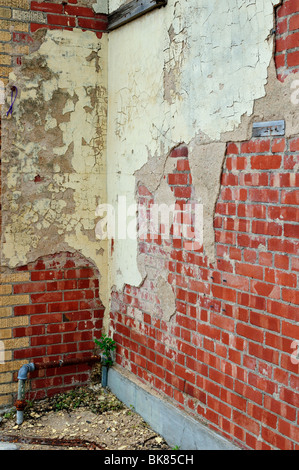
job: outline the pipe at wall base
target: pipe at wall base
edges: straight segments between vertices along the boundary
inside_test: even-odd
[[[18,393],[17,400],[15,404],[17,412],[16,423],[19,425],[23,423],[24,415],[24,409],[26,405],[25,398],[25,386],[28,373],[34,371],[35,367],[34,363],[27,363],[29,364],[24,364],[20,369],[18,375]]]
[[[103,388],[106,388],[107,387],[108,379],[108,367],[104,365],[102,367],[102,374],[101,383]]]
[[[17,408],[16,417],[16,423],[17,425],[21,425],[23,423],[24,419],[24,412],[22,408],[22,410],[18,410]]]
[[[62,367],[62,366],[67,365],[89,364],[103,361],[101,357],[92,355],[94,356],[79,358],[73,358],[64,360],[41,363],[29,363],[25,364],[19,369],[18,376],[18,394],[17,399],[15,405],[17,411],[16,422],[19,425],[23,423],[24,417],[24,409],[26,405],[25,396],[25,386],[28,374],[30,372],[37,370]]]

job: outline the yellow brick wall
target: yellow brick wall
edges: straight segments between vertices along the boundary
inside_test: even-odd
[[[19,21],[15,21],[0,19],[0,28],[1,30],[12,31],[10,30],[21,32],[28,32],[29,30],[29,25],[28,23],[24,23]]]
[[[11,41],[11,33],[6,31],[0,31],[0,41],[2,41],[6,42]]]
[[[30,6],[30,4],[29,0],[0,0],[0,6],[16,8],[22,9],[26,9],[28,10]]]
[[[7,18],[7,19],[11,18],[12,14],[11,9],[2,7],[0,7],[0,18]]]
[[[29,320],[27,316],[14,316],[14,306],[19,305],[25,305],[29,303],[29,295],[13,295],[13,284],[25,282],[29,280],[29,273],[21,272],[20,273],[0,274],[0,385],[0,407],[13,404],[13,400],[17,385],[17,381],[13,380],[15,374],[24,363],[24,360],[13,360],[13,351],[19,348],[26,348],[29,344],[29,337],[13,338],[13,328],[28,325]],[[16,63],[15,61],[17,57],[29,54],[29,46],[13,41],[13,33],[29,33],[29,22],[16,21],[12,17],[13,9],[29,10],[30,4],[29,0],[0,0],[0,80],[7,86],[9,75]]]
[[[13,373],[19,370],[25,361],[13,361],[13,351],[19,348],[23,348],[29,346],[29,337],[13,338],[12,331],[14,327],[21,326],[27,326],[29,321],[28,316],[14,316],[13,311],[13,307],[20,304],[24,305],[29,303],[29,295],[13,295],[13,284],[18,283],[22,283],[29,280],[29,273],[23,272],[10,274],[0,274],[0,339],[1,343],[0,352],[4,351],[4,359],[2,353],[0,356],[0,407],[13,405],[13,398],[17,389],[17,382],[13,380]]]
[[[4,84],[6,86],[8,82],[9,74],[13,70],[14,60],[13,58],[17,56],[21,56],[30,52],[28,46],[22,46],[15,42],[13,42],[13,32],[25,33],[29,33],[29,22],[17,21],[13,19],[12,14],[13,9],[28,10],[30,6],[29,0],[0,0],[0,79]]]

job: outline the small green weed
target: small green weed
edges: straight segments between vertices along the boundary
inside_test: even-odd
[[[110,338],[106,335],[102,335],[100,339],[100,340],[95,339],[94,341],[97,346],[99,346],[100,349],[103,353],[106,358],[105,365],[108,367],[113,365],[113,360],[111,355],[112,351],[116,349],[116,342]]]

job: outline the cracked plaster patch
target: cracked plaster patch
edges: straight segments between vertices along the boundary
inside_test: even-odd
[[[203,0],[200,5],[195,0],[181,1],[169,0],[167,8],[152,13],[110,34],[109,57],[109,107],[107,172],[105,150],[107,99],[107,45],[105,36],[100,42],[93,33],[51,31],[13,79],[21,81],[21,101],[13,120],[7,120],[4,126],[4,142],[11,142],[3,151],[3,165],[7,175],[4,189],[7,203],[3,208],[5,237],[4,258],[10,266],[23,264],[43,254],[64,250],[79,250],[99,267],[105,282],[108,269],[106,243],[95,240],[95,209],[100,202],[110,202],[115,208],[121,195],[127,197],[127,206],[136,203],[136,186],[141,180],[161,203],[173,203],[173,197],[162,176],[171,171],[168,154],[183,141],[189,148],[189,158],[195,191],[199,201],[205,203],[205,253],[213,260],[214,241],[212,225],[227,141],[249,139],[253,119],[266,120],[281,118],[286,115],[288,135],[298,131],[298,123],[290,106],[290,78],[282,85],[276,79],[273,57],[273,37],[268,37],[274,21],[273,7],[280,1],[262,0],[251,2],[243,0]],[[152,278],[154,274],[143,268],[142,256],[138,256],[138,239],[132,240],[115,240],[112,260],[109,267],[108,289],[114,284],[120,291],[125,283],[138,286],[148,277]],[[61,69],[57,54],[63,54],[65,66]],[[38,177],[38,182],[32,191],[32,181]],[[108,292],[104,282],[100,287]],[[132,213],[131,225],[136,215]],[[108,183],[106,194],[106,174]]]
[[[32,261],[41,256],[64,251],[79,251],[97,265],[103,277],[103,286],[105,290],[107,264],[104,256],[106,245],[95,238],[95,209],[98,203],[106,200],[106,129],[107,107],[107,40],[105,35],[100,41],[93,32],[71,31],[47,31],[40,39],[40,45],[35,51],[24,58],[22,67],[10,75],[10,83],[18,86],[19,93],[12,116],[8,118],[3,117],[3,148],[2,152],[3,186],[3,236],[1,260],[2,264],[12,268]]]
[[[213,261],[214,250],[213,213],[219,190],[221,172],[225,154],[226,134],[234,135],[246,116],[253,115],[255,101],[264,97],[269,65],[273,55],[273,36],[268,36],[274,25],[274,6],[279,5],[279,0],[260,0],[253,2],[242,0],[204,0],[200,3],[196,0],[169,0],[166,8],[154,12],[110,33],[108,66],[109,70],[108,171],[111,184],[108,191],[108,201],[115,206],[120,195],[126,195],[128,206],[135,203],[135,189],[140,169],[145,167],[153,159],[157,160],[156,175],[147,173],[146,187],[156,187],[156,183],[160,181],[163,168],[160,164],[178,143],[185,142],[189,149],[192,176],[199,201],[205,204],[205,233],[204,250]],[[138,270],[138,240],[127,243],[115,240],[112,264],[112,281],[119,291],[126,282],[137,287],[145,275]],[[115,0],[114,7],[120,6],[123,2]]]

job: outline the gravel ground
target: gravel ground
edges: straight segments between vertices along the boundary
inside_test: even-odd
[[[9,442],[14,442],[20,450],[166,450],[170,449],[164,439],[152,430],[144,420],[135,412],[133,407],[127,407],[116,398],[108,389],[104,389],[99,385],[92,384],[54,397],[27,404],[24,414],[24,421],[22,425],[16,425],[16,419],[14,410],[3,416],[0,423],[0,441]]]

